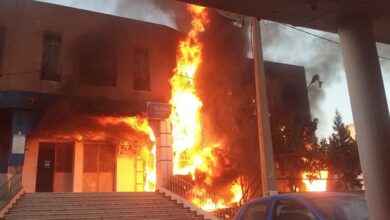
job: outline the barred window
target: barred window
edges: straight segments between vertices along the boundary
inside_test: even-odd
[[[147,49],[139,48],[135,48],[133,52],[133,67],[132,65],[133,73],[133,88],[137,90],[150,90],[150,85],[149,64],[148,51]]]
[[[42,63],[41,80],[58,81],[60,81],[61,77],[60,72],[61,72],[60,67],[61,69],[61,55],[62,39],[62,35],[58,33],[46,32],[44,33],[43,42],[43,52]]]
[[[3,74],[3,62],[4,52],[5,42],[5,38],[6,28],[4,27],[0,27],[0,78]]]

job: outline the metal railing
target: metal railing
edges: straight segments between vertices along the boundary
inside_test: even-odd
[[[218,208],[213,206],[215,201],[217,201],[217,197],[213,194],[205,192],[201,193],[203,194],[194,193],[193,190],[194,185],[187,181],[182,178],[175,176],[170,176],[168,182],[168,190],[178,195],[202,209],[208,212],[212,215],[220,219],[228,220],[229,219],[233,219],[235,215],[240,207],[239,202],[231,207],[226,208],[216,209],[212,211],[207,210],[207,208]]]
[[[218,209],[212,212],[212,215],[218,218],[218,219],[225,220],[229,220],[234,219],[234,218],[238,211],[240,207],[241,206],[233,206],[231,207],[230,207],[222,209]]]
[[[19,169],[14,175],[3,184],[0,187],[0,210],[4,208],[20,190],[22,187],[22,169]]]
[[[193,184],[179,177],[174,176],[170,176],[168,182],[168,190],[176,194],[189,201],[189,200],[193,198],[192,190],[193,188]]]

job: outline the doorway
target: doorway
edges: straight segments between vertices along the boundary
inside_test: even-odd
[[[41,142],[39,143],[38,160],[37,170],[36,185],[36,192],[72,192],[73,174],[73,143],[61,143]]]
[[[116,153],[115,149],[115,145],[96,143],[90,144],[84,144],[83,173],[83,192],[113,192],[115,184],[115,157]]]

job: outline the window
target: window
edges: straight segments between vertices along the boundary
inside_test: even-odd
[[[42,64],[41,79],[44,80],[56,81],[60,81],[61,77],[60,75],[61,69],[61,64],[60,62],[61,58],[61,54],[62,38],[61,34],[49,32],[45,32],[44,34],[43,41],[43,51]]]
[[[367,203],[364,197],[358,196],[341,196],[325,197],[314,197],[309,199],[313,204],[325,214],[327,215],[329,220],[336,220],[340,219],[347,220],[368,220],[369,216]]]
[[[267,210],[270,203],[268,202],[263,202],[259,203],[253,204],[249,206],[248,207],[245,212],[242,219],[245,220],[265,220],[266,218]]]
[[[0,78],[3,74],[2,75],[3,67],[3,60],[4,54],[5,40],[5,36],[6,28],[4,27],[0,27]]]
[[[149,69],[148,50],[146,49],[136,48],[138,49],[134,49],[133,54],[133,76],[133,88],[136,90],[150,90],[150,82]]]
[[[56,146],[56,159],[55,157],[56,165],[56,172],[65,172],[70,173],[72,172],[73,164],[73,144],[71,143],[57,143]]]
[[[306,207],[299,203],[294,201],[288,200],[279,200],[276,204],[274,209],[273,212],[273,216],[272,220],[316,220],[316,218]]]
[[[86,84],[102,86],[116,86],[117,80],[117,69],[116,52],[115,48],[108,42],[104,40],[89,38],[87,42],[82,46],[82,50],[80,56],[79,70],[80,72],[80,82]]]

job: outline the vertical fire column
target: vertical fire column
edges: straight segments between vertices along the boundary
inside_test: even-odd
[[[363,15],[354,15],[345,19],[339,28],[339,35],[346,74],[354,122],[356,130],[356,135],[360,159],[363,172],[367,198],[371,219],[389,219],[390,213],[390,189],[389,185],[390,179],[390,173],[387,169],[390,167],[389,126],[389,114],[381,71],[370,18]]]

